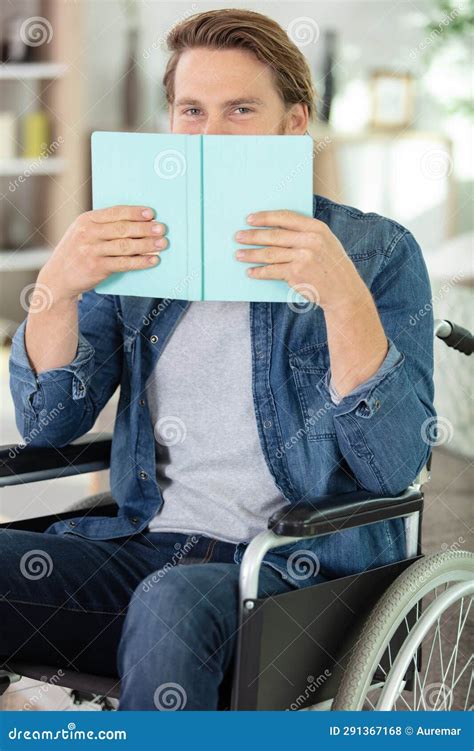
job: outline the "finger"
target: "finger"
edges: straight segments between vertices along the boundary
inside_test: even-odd
[[[97,209],[90,212],[87,212],[92,220],[99,223],[112,222],[124,220],[135,221],[142,221],[145,219],[151,220],[154,215],[154,210],[149,207],[143,206],[118,205],[101,209]]]
[[[325,223],[299,213],[287,210],[274,210],[272,211],[266,211],[254,212],[246,217],[247,223],[258,226],[279,227],[290,230],[301,231],[311,231],[315,226],[321,229],[320,225],[327,227]]]
[[[164,235],[166,231],[165,225],[159,222],[154,221],[146,222],[135,222],[127,220],[120,220],[115,222],[102,223],[93,224],[91,230],[92,235],[98,239],[109,240],[117,238],[143,238],[157,236],[159,237]]]
[[[248,276],[258,279],[276,279],[287,280],[288,270],[288,264],[284,263],[275,264],[264,266],[260,266],[248,269],[247,270]]]
[[[281,248],[270,246],[269,247],[261,248],[241,249],[237,251],[236,256],[237,260],[245,262],[266,263],[283,263],[293,261],[297,256],[299,251],[289,248]]]
[[[144,255],[148,253],[155,253],[168,247],[168,242],[166,238],[144,238],[138,239],[122,238],[120,239],[112,240],[105,242],[97,243],[91,246],[95,254],[102,256],[123,256]]]
[[[160,261],[159,255],[143,255],[141,256],[133,256],[107,257],[103,259],[103,268],[107,273],[107,275],[113,273],[130,271],[143,269],[158,265]]]
[[[277,229],[260,229],[239,231],[235,237],[238,242],[244,244],[285,247],[290,248],[298,248],[306,246],[310,244],[311,238],[304,233],[275,228]]]

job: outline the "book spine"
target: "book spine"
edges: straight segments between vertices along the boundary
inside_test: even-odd
[[[187,260],[186,266],[187,278],[188,300],[203,300],[203,212],[202,208],[204,197],[202,191],[202,136],[195,136],[187,135],[186,140],[186,213],[185,219],[187,226],[186,230],[187,240],[186,244]]]
[[[200,147],[200,193],[201,199],[200,206],[201,210],[200,225],[200,239],[201,261],[201,300],[205,300],[205,260],[204,255],[205,251],[204,238],[204,227],[205,229],[204,221],[205,215],[204,211],[205,201],[205,190],[204,177],[205,173],[204,154],[204,137],[199,135]]]

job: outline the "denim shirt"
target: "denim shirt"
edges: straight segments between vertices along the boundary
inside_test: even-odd
[[[340,241],[373,295],[389,345],[386,357],[374,375],[337,401],[329,391],[331,372],[324,314],[320,307],[278,303],[249,303],[249,322],[252,350],[252,385],[255,414],[262,451],[273,478],[289,506],[309,501],[317,506],[318,496],[364,490],[383,495],[399,494],[415,479],[430,455],[427,426],[435,423],[433,375],[433,322],[430,283],[420,247],[410,232],[395,221],[314,196],[313,215],[327,224]],[[38,374],[31,368],[24,344],[25,320],[14,335],[10,360],[10,381],[18,428],[28,446],[63,446],[88,432],[117,387],[121,386],[112,444],[110,477],[112,493],[120,509],[116,518],[85,516],[52,524],[49,533],[78,535],[100,541],[143,532],[164,501],[156,477],[154,432],[145,396],[146,382],[189,301],[104,295],[88,290],[79,301],[79,345],[73,362]],[[278,570],[283,577],[300,583],[303,577],[288,564],[291,553],[297,553],[303,562],[317,561],[319,573],[330,578],[349,574],[405,557],[404,520],[395,519],[295,542],[266,553],[264,562]],[[235,561],[240,563],[248,540],[236,546]]]

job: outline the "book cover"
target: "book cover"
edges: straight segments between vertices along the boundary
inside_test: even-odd
[[[137,133],[95,131],[92,135],[92,188],[94,209],[121,204],[151,206],[157,219],[166,225],[169,245],[160,255],[161,262],[154,268],[113,274],[95,287],[98,293],[196,300],[288,302],[290,292],[292,302],[300,298],[283,280],[262,280],[249,278],[245,272],[250,265],[236,260],[234,254],[239,245],[234,236],[239,229],[248,229],[245,216],[254,211],[288,209],[312,217],[313,195],[312,140],[310,136],[238,136]]]

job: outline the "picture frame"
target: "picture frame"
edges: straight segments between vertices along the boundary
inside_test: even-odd
[[[399,72],[387,70],[374,70],[370,78],[371,100],[371,120],[370,124],[372,128],[400,128],[409,127],[412,121],[413,111],[413,88],[414,80],[412,75],[407,72]]]

